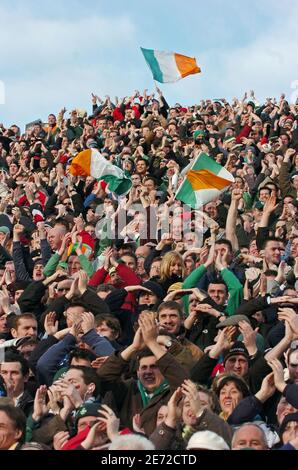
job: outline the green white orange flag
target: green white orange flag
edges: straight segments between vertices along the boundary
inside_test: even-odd
[[[191,207],[196,209],[220,196],[220,194],[234,182],[234,177],[224,168],[216,162],[209,156],[205,153],[201,153],[197,157],[182,173],[185,177],[178,189],[176,195],[176,199],[180,200]]]
[[[78,176],[92,176],[98,180],[104,180],[108,185],[108,190],[118,195],[126,194],[130,189],[132,185],[131,179],[126,177],[124,173],[121,169],[105,159],[97,149],[91,148],[81,152],[73,159],[69,170],[71,174]]]
[[[198,66],[195,58],[190,57],[177,53],[166,51],[159,51],[151,49],[140,48],[155,80],[162,83],[168,83],[175,82],[189,75],[199,73],[202,71]]]

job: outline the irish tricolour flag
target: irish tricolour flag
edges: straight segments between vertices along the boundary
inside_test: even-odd
[[[209,156],[204,153],[200,153],[196,159],[183,170],[182,175],[186,176],[178,189],[176,195],[176,199],[180,200],[191,207],[196,209],[209,202],[215,199],[229,186],[234,182],[234,177],[224,168],[216,162]]]
[[[81,152],[73,159],[69,170],[71,174],[78,176],[92,176],[98,180],[104,180],[108,185],[108,190],[115,193],[118,195],[126,194],[130,189],[132,184],[131,180],[125,176],[123,170],[122,170],[108,161],[100,154],[98,150],[91,148]]]
[[[177,53],[141,48],[143,54],[148,65],[152,72],[154,80],[163,83],[174,82],[192,74],[200,73],[201,71],[196,62],[195,58],[188,57]]]

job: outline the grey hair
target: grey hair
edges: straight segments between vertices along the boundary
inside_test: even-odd
[[[251,422],[248,422],[244,423],[239,427],[236,429],[233,435],[231,443],[231,448],[232,450],[236,439],[237,432],[245,426],[252,426],[258,429],[261,433],[264,444],[268,447],[268,441],[265,432],[258,424]]]
[[[155,450],[155,446],[150,440],[145,437],[135,434],[129,434],[127,435],[118,436],[114,439],[113,439],[109,447],[109,450],[121,450],[124,448],[128,448],[128,450]]]

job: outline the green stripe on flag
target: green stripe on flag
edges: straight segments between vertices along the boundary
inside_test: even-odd
[[[104,180],[108,185],[108,190],[118,195],[123,195],[127,193],[130,189],[132,185],[132,183],[130,179],[126,178],[117,178],[116,176],[112,175],[105,175],[100,178],[100,180]]]
[[[148,65],[152,72],[154,80],[158,81],[162,83],[163,83],[163,75],[158,62],[154,54],[154,50],[142,48],[141,46],[141,50]]]
[[[190,182],[186,179],[182,184],[182,185],[176,195],[176,199],[180,200],[191,207],[192,208],[196,208],[197,206],[197,200],[196,195],[191,186]]]
[[[196,170],[207,169],[216,175],[221,171],[223,167],[211,158],[211,157],[204,153],[203,153],[201,154],[200,154],[195,163],[192,167],[192,170]]]

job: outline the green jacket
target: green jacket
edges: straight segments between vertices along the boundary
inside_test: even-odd
[[[58,253],[54,253],[49,260],[46,265],[44,269],[44,273],[45,277],[48,277],[55,273],[56,270],[59,265],[65,268],[67,267],[67,263],[64,263],[60,262],[60,256]],[[93,275],[94,271],[92,264],[85,256],[85,255],[82,254],[78,256],[82,268],[88,275],[90,277]]]
[[[232,316],[241,303],[243,299],[243,286],[237,278],[228,268],[224,268],[221,272],[221,276],[228,289],[229,296],[225,311],[228,316]],[[201,265],[192,272],[184,281],[182,287],[184,289],[188,289],[196,287],[199,281],[207,271],[204,265]],[[184,296],[183,300],[185,311],[188,315],[188,296]]]

